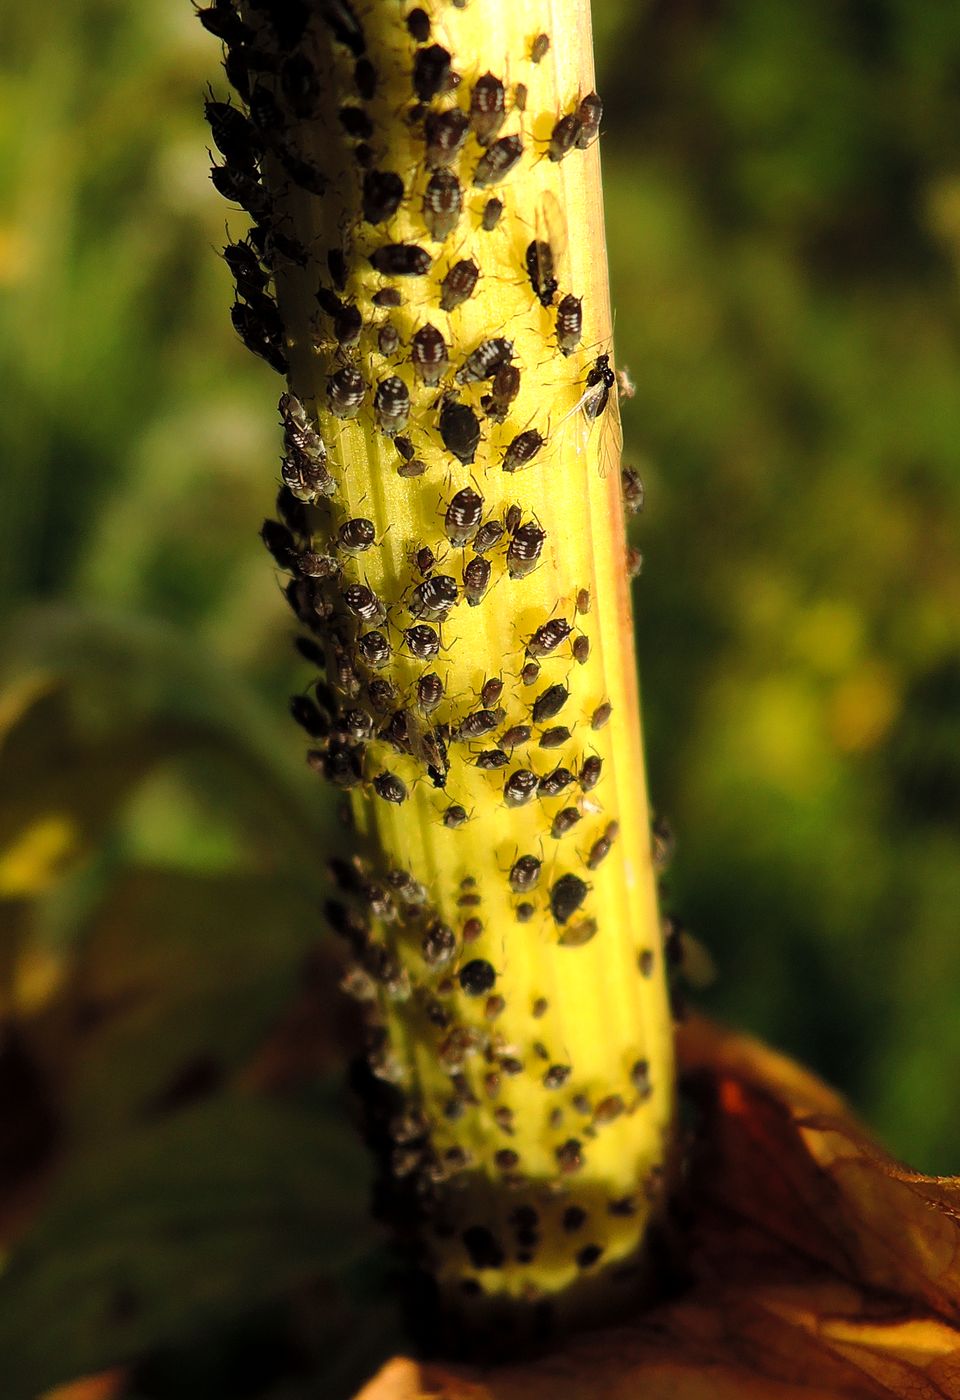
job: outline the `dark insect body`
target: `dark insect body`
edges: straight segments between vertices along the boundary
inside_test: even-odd
[[[448,270],[441,283],[440,307],[445,311],[450,312],[470,297],[475,289],[479,276],[479,270],[475,262],[465,259],[457,262]]]
[[[458,590],[456,582],[452,577],[444,575],[432,575],[414,589],[411,601],[411,611],[415,616],[427,618],[431,620],[442,620],[458,600]]]
[[[398,329],[390,322],[386,322],[378,331],[378,348],[383,357],[389,357],[395,354],[399,348],[400,339]]]
[[[563,618],[555,618],[542,625],[531,637],[526,648],[527,654],[533,657],[545,657],[552,654],[571,633],[571,626]]]
[[[547,532],[534,522],[527,522],[519,527],[512,537],[506,556],[507,569],[511,579],[523,579],[537,566]]]
[[[463,206],[463,195],[459,180],[453,172],[447,169],[439,169],[433,173],[426,187],[423,203],[423,218],[431,237],[436,242],[442,242],[453,230],[459,221]]]
[[[268,519],[263,522],[260,533],[262,541],[280,569],[293,570],[297,552],[293,536],[286,526],[273,519]]]
[[[492,231],[498,223],[503,211],[503,202],[497,198],[493,197],[487,201],[482,214],[481,224],[484,231]]]
[[[505,804],[510,807],[517,807],[525,805],[533,798],[537,790],[538,780],[535,774],[527,769],[517,769],[506,781],[503,793]]]
[[[505,749],[513,749],[529,742],[532,735],[532,730],[528,725],[518,724],[510,727],[500,738],[500,746]]]
[[[556,814],[551,825],[551,839],[561,839],[572,831],[581,819],[582,815],[576,807],[566,807]]]
[[[574,640],[572,647],[572,653],[573,657],[580,665],[584,665],[588,661],[590,652],[590,645],[589,638],[584,635],[579,635]]]
[[[543,732],[539,740],[539,747],[547,749],[560,748],[571,739],[571,730],[566,726],[555,726],[547,729]]]
[[[341,348],[350,348],[358,343],[363,327],[362,317],[358,307],[353,303],[343,303],[334,317],[334,335]]]
[[[490,392],[481,397],[481,406],[488,417],[494,421],[501,423],[505,421],[512,403],[517,396],[520,386],[520,371],[517,366],[504,362],[498,368],[493,378]]]
[[[231,317],[234,327],[247,349],[262,358],[279,373],[286,374],[288,370],[288,362],[280,341],[279,332],[263,322],[251,306],[235,303],[231,311]]]
[[[268,276],[261,266],[256,253],[249,243],[239,242],[227,245],[223,252],[223,256],[235,280],[238,295],[246,297],[250,294],[264,294],[267,284]]]
[[[204,102],[204,111],[214,143],[231,168],[238,172],[245,171],[253,177],[256,173],[256,166],[262,152],[262,146],[255,126],[243,112],[227,103],[208,100]]]
[[[343,523],[338,529],[338,539],[341,549],[350,554],[356,555],[370,548],[375,542],[375,528],[371,520],[361,517],[354,517]]]
[[[579,117],[572,113],[563,116],[555,123],[550,136],[548,146],[549,159],[553,162],[560,162],[576,146],[581,128]]]
[[[612,705],[608,702],[602,702],[594,711],[591,718],[591,728],[596,731],[601,729],[608,723],[612,710]]]
[[[503,83],[488,71],[479,78],[471,93],[470,113],[469,120],[478,142],[485,147],[495,138],[503,123],[506,113],[506,95]]]
[[[437,385],[449,364],[449,352],[443,336],[440,331],[428,323],[414,334],[411,344],[411,360],[415,373],[426,385],[433,387]]]
[[[463,966],[458,975],[458,980],[461,988],[466,995],[473,997],[484,995],[490,991],[494,985],[496,978],[495,970],[488,961],[481,959],[475,959]]]
[[[327,379],[327,399],[330,410],[337,418],[346,419],[354,418],[363,401],[368,386],[357,369],[350,365],[342,367]]]
[[[637,470],[632,467],[623,467],[621,473],[621,481],[622,495],[625,508],[628,514],[633,515],[642,511],[644,503],[644,484]]]
[[[463,588],[469,606],[478,606],[484,597],[489,586],[491,574],[491,566],[490,561],[483,557],[475,556],[466,563],[463,573]]]
[[[407,29],[413,39],[418,43],[425,43],[430,38],[431,24],[428,14],[421,8],[416,8],[408,13],[406,20]]]
[[[550,46],[550,37],[545,33],[540,33],[534,38],[531,48],[530,56],[531,60],[534,64],[539,64],[549,50]]]
[[[597,868],[610,852],[619,830],[617,822],[608,823],[605,833],[595,841],[590,850],[585,862],[588,869],[593,870]]]
[[[485,680],[481,693],[481,701],[484,707],[490,708],[496,705],[502,694],[503,688],[503,681],[498,677]]]
[[[475,741],[484,737],[495,729],[501,721],[503,716],[503,710],[482,709],[472,712],[464,718],[453,737],[461,741]]]
[[[482,752],[477,756],[475,761],[478,768],[485,771],[494,771],[506,766],[509,762],[509,756],[499,748]]]
[[[376,271],[386,276],[422,276],[428,272],[432,261],[430,255],[418,245],[405,243],[393,243],[384,245],[371,254],[369,260]]]
[[[356,64],[354,70],[354,79],[358,93],[363,101],[368,102],[375,98],[377,86],[377,72],[368,58],[361,58]]]
[[[211,181],[220,195],[226,199],[241,206],[256,220],[266,220],[269,216],[271,208],[271,201],[264,187],[256,177],[229,165],[211,167]]]
[[[402,305],[402,297],[398,289],[390,287],[385,287],[380,289],[372,295],[371,300],[374,305],[380,308],[395,308]]]
[[[558,346],[565,356],[571,354],[579,345],[582,335],[582,299],[567,293],[562,299],[557,307],[556,330]]]
[[[588,885],[576,875],[568,873],[560,877],[550,890],[550,902],[551,912],[556,922],[562,925],[580,908],[588,891]]]
[[[432,98],[451,88],[451,54],[439,44],[433,44],[428,47],[418,49],[414,62],[413,77],[414,91],[421,102],[429,102]]]
[[[320,18],[327,26],[336,40],[350,50],[356,59],[364,54],[366,47],[362,26],[349,0],[325,0],[318,10]]]
[[[522,83],[517,83],[514,90],[514,104],[516,109],[523,113],[526,109],[528,94],[528,90],[526,85]]]
[[[538,784],[538,795],[542,798],[552,798],[558,796],[568,789],[576,781],[573,774],[567,769],[563,767],[558,767],[542,777]]]
[[[483,498],[470,487],[465,487],[456,493],[446,510],[444,520],[444,531],[449,542],[456,547],[464,547],[474,539],[479,528],[483,505]]]
[[[504,532],[503,525],[498,521],[492,520],[481,525],[473,541],[473,548],[478,555],[483,554],[495,547],[502,537]]]
[[[476,414],[470,406],[460,402],[457,395],[450,393],[444,396],[439,415],[439,428],[444,447],[466,465],[473,464],[480,439],[480,424]]]
[[[610,391],[616,382],[615,374],[610,367],[608,353],[600,354],[588,373],[585,383],[585,391],[580,402],[585,416],[592,423],[602,414],[607,405]]]
[[[362,209],[364,219],[372,224],[376,224],[386,221],[398,210],[404,195],[404,186],[401,178],[396,172],[372,169],[364,174],[362,189]]]
[[[305,53],[297,52],[285,59],[280,69],[280,85],[285,98],[298,118],[303,119],[311,119],[316,115],[321,90],[319,78],[313,65]]]
[[[469,118],[459,108],[455,107],[444,111],[428,113],[424,122],[425,160],[428,169],[435,170],[448,166],[454,162],[463,146],[469,131]]]
[[[499,139],[487,148],[474,171],[473,183],[476,188],[484,189],[506,178],[520,160],[523,152],[523,144],[520,136],[508,136]]]
[[[527,893],[535,888],[539,881],[542,863],[539,859],[531,855],[525,855],[518,858],[512,866],[509,875],[510,889],[517,893]]]
[[[501,464],[503,472],[514,472],[527,466],[546,443],[546,439],[535,429],[528,429],[516,436],[508,445]]]
[[[383,633],[375,630],[362,635],[358,640],[358,648],[361,658],[369,665],[375,669],[380,669],[389,662],[391,655],[391,648]]]
[[[579,130],[576,137],[576,145],[578,149],[586,149],[598,138],[603,109],[602,100],[596,92],[591,92],[584,97],[578,107],[576,115],[579,123]]]
[[[417,699],[420,710],[425,714],[431,713],[444,697],[444,688],[443,683],[437,674],[431,672],[420,677],[417,686]]]
[[[538,239],[530,242],[525,254],[525,266],[533,291],[544,308],[551,306],[559,286],[555,273],[554,254],[548,241]]]
[[[348,610],[359,619],[365,622],[379,621],[386,614],[383,605],[376,595],[368,586],[358,583],[346,586],[341,595],[343,601]]]
[[[514,353],[513,341],[500,337],[483,341],[467,358],[455,375],[456,382],[460,384],[479,382],[493,377],[501,366],[509,363]]]
[[[599,756],[591,755],[586,758],[580,768],[579,780],[582,791],[587,792],[591,791],[598,785],[602,772],[602,760]]]
[[[417,660],[426,661],[437,655],[440,648],[440,639],[434,628],[424,624],[419,624],[407,629],[404,633],[405,640],[410,651]]]
[[[465,824],[468,819],[467,811],[460,805],[455,804],[447,808],[443,815],[443,825],[449,829],[457,829]]]
[[[389,376],[378,384],[374,399],[374,407],[377,426],[386,436],[394,436],[402,431],[408,422],[411,404],[409,391],[403,380],[397,376]]]
[[[373,125],[369,116],[363,108],[352,104],[348,104],[339,109],[338,118],[340,124],[347,136],[357,140],[369,140],[374,134]]]
[[[373,786],[376,793],[382,800],[399,805],[407,799],[408,793],[405,783],[396,775],[388,772],[382,772],[373,779]]]

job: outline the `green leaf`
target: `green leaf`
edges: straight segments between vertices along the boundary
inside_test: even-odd
[[[328,1102],[308,1111],[233,1098],[211,1102],[81,1156],[58,1186],[32,1233],[13,1254],[0,1281],[0,1388],[5,1400],[23,1400],[48,1386],[128,1360],[351,1262],[377,1242],[368,1212],[369,1169],[363,1150],[331,1095]]]

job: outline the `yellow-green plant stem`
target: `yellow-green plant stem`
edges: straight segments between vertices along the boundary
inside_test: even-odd
[[[362,779],[349,792],[368,890],[354,901],[361,971],[351,979],[378,1026],[371,1064],[404,1103],[388,1126],[396,1143],[388,1164],[417,1219],[424,1260],[447,1299],[471,1309],[490,1299],[554,1302],[573,1311],[630,1284],[660,1192],[674,1109],[671,1023],[651,853],[624,542],[618,398],[600,378],[612,349],[597,141],[550,159],[553,127],[595,88],[586,0],[474,0],[464,8],[428,0],[429,38],[417,44],[400,3],[316,5],[294,52],[318,78],[315,111],[296,118],[283,79],[286,53],[259,8],[244,12],[262,50],[277,58],[252,75],[279,103],[284,128],[264,132],[263,180],[272,202],[272,227],[307,251],[304,266],[275,251],[272,266],[291,384],[325,443],[336,492],[310,506],[308,548],[337,558],[338,572],[316,587],[328,610],[327,679],[343,712],[360,709],[374,726],[361,745]],[[448,168],[458,178],[464,205],[452,231],[435,240],[423,207],[430,179],[424,123],[428,113],[469,107],[478,80],[489,73],[505,85],[507,115],[495,137],[519,136],[523,155],[503,180],[475,184],[486,146],[473,128]],[[476,607],[466,600],[462,576],[474,549],[449,540],[444,514],[465,486],[482,496],[482,518],[509,527],[489,553],[491,584]],[[502,423],[483,411],[492,381],[456,382],[468,355],[496,336],[509,339],[521,386]],[[459,460],[440,428],[441,399],[451,391],[475,411],[481,434],[473,462]],[[426,616],[418,608],[416,551],[425,545],[458,590],[454,606]],[[404,381],[412,405],[399,444],[418,463],[412,470],[374,408],[378,384],[391,375]],[[376,224],[363,218],[363,176],[366,169],[395,172],[404,192],[396,212]],[[411,359],[415,334],[428,324],[443,334],[450,360],[438,384],[424,384]],[[546,532],[536,568],[510,576],[511,508]],[[448,52],[458,83],[437,94],[414,91],[416,56],[433,44]],[[360,370],[366,390],[355,418],[331,412],[330,379],[347,364]],[[558,347],[557,304],[569,293],[582,300],[582,336],[571,354]],[[552,297],[534,295],[527,249],[537,241],[549,244],[558,288]],[[444,278],[463,260],[479,269],[475,290],[453,311],[442,308]],[[416,275],[384,273],[376,252],[391,244],[415,245],[423,255]],[[374,523],[375,545],[354,556],[337,545],[340,526],[360,516]],[[358,622],[342,598],[351,583],[366,585],[383,606],[380,618]],[[508,444],[531,428],[546,441],[527,466],[504,470]],[[566,769],[522,806],[506,800],[517,769],[543,778]],[[377,671],[361,657],[356,640],[374,628],[389,642],[391,659]],[[331,299],[358,310],[363,324],[356,342],[339,344]],[[425,960],[422,941],[433,922],[455,934],[449,960]],[[407,632],[425,622],[440,635],[439,654],[418,660]],[[377,902],[391,872],[408,872],[426,895],[419,903],[396,891]],[[509,872],[527,854],[542,863],[534,889],[513,890]],[[472,713],[502,710],[491,732],[476,740],[457,736]],[[536,657],[538,628],[561,619],[570,631],[550,654]],[[429,673],[441,678],[444,698],[427,714],[417,684]],[[329,182],[322,196],[301,186],[291,152]],[[533,707],[551,685],[569,692],[560,711],[546,719]],[[373,781],[386,772],[402,780],[403,801],[384,800]],[[392,705],[376,709],[369,684],[386,680],[396,689]],[[381,736],[398,710],[408,728],[405,744]],[[393,954],[392,973],[378,976],[370,947]],[[495,227],[482,226],[491,197],[504,205]],[[400,294],[395,308],[373,301],[385,288]],[[504,687],[491,704],[480,697],[491,680]],[[533,61],[536,36],[549,36],[547,53]],[[505,767],[480,766],[500,745]],[[360,83],[357,60],[373,68]],[[456,806],[468,819],[449,825]]]

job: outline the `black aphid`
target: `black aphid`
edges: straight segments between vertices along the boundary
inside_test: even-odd
[[[537,629],[527,644],[526,651],[529,656],[536,657],[544,657],[553,653],[570,634],[571,626],[563,618],[555,618],[550,620]]]
[[[462,148],[469,130],[469,119],[459,108],[455,107],[444,111],[428,113],[424,125],[424,134],[426,146],[425,161],[428,169],[435,170],[448,166],[453,163]]]
[[[423,102],[428,102],[435,96],[451,87],[451,54],[439,44],[433,44],[428,47],[419,49],[415,55],[413,74],[413,84],[416,95]]]
[[[399,376],[393,375],[383,380],[378,384],[374,399],[374,408],[377,427],[386,435],[391,437],[401,432],[408,422],[411,404],[409,390],[404,382]]]
[[[506,562],[509,575],[512,579],[521,579],[527,576],[535,567],[539,559],[547,533],[535,522],[525,522],[514,532],[506,556]]]
[[[525,267],[534,292],[543,307],[550,307],[558,289],[558,283],[555,273],[555,264],[553,252],[548,241],[537,239],[530,242],[525,252]]]
[[[316,115],[321,90],[319,78],[313,65],[305,53],[298,51],[286,58],[281,66],[280,75],[281,90],[296,116],[302,119],[310,119]]]
[[[526,804],[533,798],[537,791],[538,781],[536,774],[527,769],[517,769],[506,781],[503,792],[504,800],[508,807],[518,807]]]
[[[349,137],[359,140],[369,140],[373,134],[373,125],[369,116],[363,107],[351,103],[339,108],[338,119],[343,130]]]
[[[581,404],[585,417],[592,422],[603,412],[607,405],[609,394],[616,381],[615,375],[609,364],[609,355],[605,353],[599,356],[586,377],[584,393],[581,400]]]
[[[449,829],[456,829],[464,825],[468,818],[466,810],[460,805],[455,804],[447,808],[442,817],[443,825]]]
[[[582,299],[568,293],[562,299],[557,307],[556,330],[558,346],[565,356],[571,354],[579,345],[582,335]]]
[[[375,669],[380,669],[387,664],[391,656],[391,649],[388,641],[383,633],[375,630],[364,634],[358,639],[358,650],[362,659],[369,665]]]
[[[566,687],[558,683],[550,686],[537,697],[532,708],[532,716],[535,723],[540,724],[544,723],[555,717],[562,709],[569,697],[569,692]]]
[[[347,47],[355,57],[360,57],[365,51],[365,40],[360,22],[349,0],[325,0],[317,9],[320,17],[330,30],[336,40]]]
[[[374,790],[381,799],[398,805],[404,802],[408,795],[406,784],[395,774],[384,771],[377,775],[373,780]]]
[[[539,64],[549,50],[550,46],[550,37],[545,33],[538,33],[532,42],[530,55],[531,61],[535,64]]]
[[[447,507],[444,518],[444,531],[449,542],[454,546],[463,547],[470,543],[476,536],[479,528],[483,505],[483,498],[470,487],[465,487],[456,493]]]
[[[265,220],[269,217],[271,204],[269,196],[257,177],[235,169],[230,165],[211,167],[211,182],[221,196],[241,206],[256,220]]]
[[[470,122],[479,144],[486,146],[494,139],[503,123],[506,112],[506,95],[503,83],[491,73],[487,72],[479,78],[471,93],[470,114]]]
[[[551,912],[557,924],[564,924],[581,906],[588,892],[588,885],[576,875],[568,873],[560,877],[550,890],[550,902]]]
[[[380,289],[372,295],[371,300],[374,305],[381,308],[395,308],[401,306],[403,299],[398,289],[391,287],[385,287]]]
[[[432,239],[438,242],[443,241],[453,230],[459,221],[463,206],[463,195],[459,180],[452,170],[444,168],[435,171],[431,176],[424,193],[423,208],[424,221]]]
[[[503,526],[498,520],[492,520],[481,525],[473,541],[474,551],[478,554],[483,554],[495,547],[502,537],[504,530]]]
[[[431,30],[431,24],[428,14],[421,8],[416,8],[408,13],[406,20],[407,29],[413,39],[418,43],[425,43],[429,38]]]
[[[581,765],[579,777],[581,789],[585,792],[589,792],[595,788],[600,779],[602,771],[602,759],[598,756],[592,755],[587,757]]]
[[[503,202],[495,197],[491,197],[484,207],[481,221],[483,230],[489,232],[495,228],[503,212]]]
[[[508,414],[510,406],[518,394],[520,386],[520,369],[511,363],[502,363],[495,373],[489,393],[481,397],[481,406],[488,417],[497,422],[504,422]]]
[[[539,746],[547,750],[561,747],[571,739],[571,730],[566,726],[553,726],[543,731],[539,740]]]
[[[528,429],[515,436],[506,449],[501,465],[504,472],[513,472],[524,468],[534,459],[546,442],[546,438],[536,429]]]
[[[532,736],[532,731],[529,725],[518,724],[512,726],[501,735],[499,742],[502,748],[511,750],[529,742]]]
[[[608,702],[604,702],[597,706],[592,715],[591,720],[591,728],[596,731],[601,729],[608,723],[612,710],[612,705]]]
[[[452,607],[457,603],[459,594],[455,579],[445,575],[432,575],[414,588],[409,609],[414,616],[437,621],[443,620]]]
[[[351,613],[359,619],[365,622],[379,621],[384,615],[385,611],[381,602],[373,591],[367,585],[357,583],[346,586],[341,595],[344,604]]]
[[[450,312],[470,297],[475,289],[479,275],[479,270],[475,262],[464,259],[452,265],[441,282],[440,306],[445,311]]]
[[[531,855],[523,855],[516,860],[512,866],[509,875],[510,888],[517,893],[526,893],[534,889],[539,881],[541,869],[541,860]]]
[[[432,387],[438,383],[449,363],[449,355],[446,343],[441,332],[428,323],[415,333],[411,342],[411,361],[416,375],[426,384]]]
[[[227,103],[208,100],[204,104],[205,117],[210,126],[213,141],[232,169],[239,173],[244,171],[254,176],[257,162],[262,152],[262,146],[256,127],[243,112]]]
[[[490,561],[483,557],[475,556],[466,563],[463,573],[463,584],[465,596],[469,606],[478,606],[484,597],[489,586],[491,574],[491,566]]]
[[[348,419],[355,417],[362,403],[368,386],[359,371],[352,366],[346,365],[327,379],[327,399],[330,410],[337,418]]]
[[[386,357],[394,355],[399,348],[400,339],[398,330],[389,320],[379,328],[377,342],[380,353]]]
[[[377,75],[376,70],[368,58],[360,58],[356,64],[354,70],[354,81],[359,95],[363,101],[369,102],[375,97],[377,85]]]
[[[435,629],[425,624],[418,624],[404,631],[404,637],[409,650],[417,660],[426,661],[437,655],[440,648],[440,639]]]
[[[376,271],[386,276],[424,276],[429,270],[432,260],[429,254],[418,245],[406,243],[393,243],[384,245],[371,254],[369,260]]]
[[[474,997],[486,994],[493,988],[496,978],[496,974],[493,967],[488,961],[480,959],[474,959],[462,967],[458,975],[460,986],[466,995]]]
[[[598,136],[603,109],[602,100],[596,92],[591,92],[584,97],[578,107],[576,115],[579,123],[579,130],[576,137],[576,146],[580,149],[587,149]]]
[[[557,813],[552,821],[550,834],[553,839],[560,839],[568,834],[579,822],[582,818],[580,811],[574,807],[566,807]]]
[[[548,147],[548,154],[551,161],[559,163],[575,146],[582,127],[579,118],[574,112],[563,116],[555,124],[550,135]]]
[[[340,546],[345,552],[356,555],[370,548],[375,542],[375,528],[371,520],[361,517],[354,517],[343,523],[338,530],[338,539]]]
[[[514,135],[501,138],[488,147],[474,171],[473,182],[475,187],[483,189],[504,179],[517,164],[523,154],[523,143],[519,136]]]
[[[542,798],[552,798],[558,796],[572,786],[576,780],[573,774],[563,766],[556,768],[539,779],[538,786],[538,795]]]
[[[644,503],[644,484],[636,469],[628,466],[621,469],[621,481],[622,495],[625,508],[628,514],[633,515],[642,511]]]
[[[365,172],[362,187],[362,208],[364,220],[376,225],[387,220],[397,211],[404,196],[404,187],[402,179],[397,173],[387,170],[372,169]]]
[[[444,447],[466,465],[473,464],[480,439],[480,424],[476,414],[469,405],[461,403],[457,394],[449,393],[444,396],[439,413],[439,428]]]
[[[494,376],[501,365],[508,363],[512,359],[514,352],[513,342],[501,337],[496,337],[482,342],[472,351],[455,375],[456,382],[462,384],[482,381]]]

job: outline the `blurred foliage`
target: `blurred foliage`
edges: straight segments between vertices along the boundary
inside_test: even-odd
[[[183,4],[64,0],[43,17],[8,3],[0,127],[0,361],[9,409],[0,423],[0,602],[6,615],[0,701],[0,1006],[11,1027],[0,1048],[0,1170],[9,1189],[0,1224],[12,1258],[0,1285],[0,1358],[5,1398],[148,1351],[130,1378],[130,1397],[306,1397],[322,1354],[331,1398],[366,1368],[395,1323],[377,1291],[360,1153],[330,1075],[329,984],[318,908],[333,817],[304,774],[282,697],[305,681],[275,578],[255,534],[274,496],[276,378],[238,346],[229,325],[223,206],[207,182],[200,90],[218,76],[216,47]],[[960,1171],[951,1092],[960,1052],[960,11],[934,0],[656,0],[597,0],[599,85],[607,104],[603,150],[618,348],[638,387],[625,412],[629,459],[641,463],[649,504],[634,533],[646,561],[637,606],[653,798],[679,835],[668,901],[712,951],[720,976],[701,1002],[806,1061],[841,1089],[895,1151],[925,1170]],[[347,1235],[367,1263],[331,1274]],[[363,1295],[364,1330],[349,1320]]]

